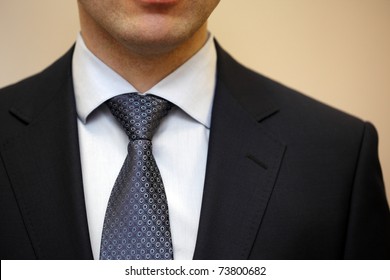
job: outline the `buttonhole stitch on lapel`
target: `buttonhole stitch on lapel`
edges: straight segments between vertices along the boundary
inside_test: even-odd
[[[266,170],[268,169],[268,166],[264,163],[253,156],[249,154],[247,154],[246,157],[251,160],[255,163],[257,164]]]

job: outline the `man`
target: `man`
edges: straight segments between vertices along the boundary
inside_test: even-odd
[[[390,218],[377,151],[377,133],[372,125],[328,107],[242,67],[215,43],[207,31],[207,18],[218,4],[219,0],[78,0],[81,32],[75,46],[62,58],[40,74],[2,90],[0,94],[0,150],[1,222],[0,253],[2,259],[78,259],[103,258],[109,249],[105,249],[106,209],[108,213],[118,180],[122,164],[126,161],[128,138],[107,107],[117,106],[109,100],[124,93],[138,92],[135,97],[152,95],[169,101],[173,108],[162,120],[153,137],[153,153],[163,181],[169,209],[168,237],[171,236],[172,254],[166,258],[188,259],[385,259],[390,257]],[[130,252],[138,249],[130,246]],[[140,258],[149,255],[139,253]]]

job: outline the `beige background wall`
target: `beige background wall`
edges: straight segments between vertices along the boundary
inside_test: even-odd
[[[224,47],[234,56],[246,65],[268,76],[318,99],[375,124],[380,134],[380,156],[387,186],[387,193],[390,198],[390,103],[390,0],[222,0],[210,21],[210,29]],[[79,28],[77,14],[76,0],[0,0],[0,87],[18,80],[42,69],[67,50],[74,41]]]

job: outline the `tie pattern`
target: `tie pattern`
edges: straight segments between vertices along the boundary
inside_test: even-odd
[[[140,95],[136,92],[111,98],[107,103],[112,113],[122,125],[130,140],[128,147],[128,154],[112,190],[107,207],[103,228],[100,255],[100,259],[173,259],[173,254],[167,200],[161,176],[152,152],[152,137],[161,120],[171,108],[171,103],[163,99],[150,95]]]

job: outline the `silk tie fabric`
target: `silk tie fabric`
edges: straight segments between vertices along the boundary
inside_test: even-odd
[[[152,137],[162,118],[167,115],[172,106],[167,100],[151,95],[141,95],[137,93],[131,93],[112,98],[106,102],[112,113],[121,124],[130,140],[128,147],[128,154],[117,178],[110,196],[105,216],[103,228],[100,252],[100,259],[146,260],[151,259],[173,259],[173,253],[167,200],[161,176],[152,152]]]

